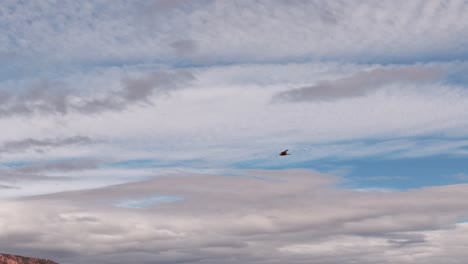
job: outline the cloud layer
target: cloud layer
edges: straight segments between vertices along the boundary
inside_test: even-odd
[[[171,263],[176,261],[182,263],[217,263],[224,261],[235,263],[341,263],[345,260],[363,263],[433,263],[453,259],[460,263],[468,257],[461,247],[453,247],[463,243],[463,236],[468,230],[466,224],[455,224],[467,218],[466,185],[437,187],[398,192],[362,192],[335,187],[340,178],[304,171],[249,171],[237,176],[194,175],[162,177],[149,181],[78,192],[69,192],[52,195],[3,202],[0,211],[0,222],[3,226],[0,233],[3,248],[12,252],[26,252],[43,257],[54,257],[62,263],[114,263],[120,261]],[[183,197],[162,203],[154,203],[148,207],[122,208],[112,206],[117,201],[124,199],[153,199],[154,195],[161,195]]]
[[[426,60],[428,56],[437,59],[452,59],[466,56],[466,41],[458,36],[465,36],[468,21],[465,15],[468,7],[465,1],[395,1],[351,3],[339,1],[291,1],[287,2],[264,0],[253,3],[249,1],[171,1],[115,1],[111,4],[103,0],[86,2],[79,5],[69,0],[57,5],[52,2],[11,1],[2,6],[1,24],[5,33],[0,40],[0,47],[4,54],[17,59],[18,65],[23,63],[21,58],[40,56],[50,60],[69,61],[93,60],[97,62],[138,60],[149,61],[154,59],[175,62],[182,61],[199,63],[253,61],[274,61],[286,59],[300,61],[306,59],[343,59],[352,60],[361,58],[366,61],[405,61]],[[24,70],[35,65],[21,65]]]

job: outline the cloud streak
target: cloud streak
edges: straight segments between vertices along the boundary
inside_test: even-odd
[[[27,173],[50,172],[63,172],[78,171],[98,169],[102,162],[95,160],[91,160],[87,159],[85,160],[70,160],[51,162],[39,163],[35,163],[22,166],[15,168],[15,171],[23,173]]]
[[[0,190],[2,189],[6,190],[4,189],[19,189],[19,187],[15,186],[8,185],[4,185],[0,184]]]
[[[380,68],[359,72],[347,77],[329,81],[320,81],[315,85],[291,90],[278,93],[274,96],[274,100],[290,102],[316,101],[325,100],[333,100],[353,97],[362,96],[382,88],[386,85],[397,83],[427,83],[440,80],[446,75],[444,70],[434,68],[417,66],[405,66],[393,68]]]
[[[194,79],[193,75],[185,71],[177,72],[154,72],[148,73],[135,77],[126,77],[121,80],[121,89],[115,91],[106,88],[103,94],[96,93],[90,96],[81,95],[71,89],[67,89],[65,83],[44,80],[24,89],[19,94],[6,90],[0,92],[0,101],[2,104],[0,107],[0,117],[3,117],[45,114],[52,115],[64,115],[70,112],[74,112],[84,114],[94,114],[109,111],[121,111],[135,104],[150,104],[153,96],[167,96],[172,92],[179,89],[187,88],[190,82]]]
[[[73,136],[75,137],[61,138],[56,138],[36,139],[30,138],[19,140],[7,141],[2,144],[0,148],[0,152],[19,152],[26,151],[32,149],[36,151],[41,152],[47,149],[51,148],[68,146],[73,145],[93,144],[95,141],[88,137],[84,136]]]

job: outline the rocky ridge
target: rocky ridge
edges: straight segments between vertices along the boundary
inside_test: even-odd
[[[14,255],[8,254],[4,254],[0,253],[0,264],[57,264],[59,263],[46,259],[42,259],[27,257]]]

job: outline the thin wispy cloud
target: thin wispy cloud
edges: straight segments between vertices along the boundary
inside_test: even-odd
[[[468,181],[468,175],[467,175],[464,173],[457,173],[453,175],[450,176],[453,178],[457,180],[464,181]]]

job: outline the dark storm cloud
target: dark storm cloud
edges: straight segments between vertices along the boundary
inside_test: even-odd
[[[39,114],[59,114],[63,115],[72,112],[76,112],[88,114],[99,113],[106,111],[120,111],[132,105],[140,103],[151,103],[151,95],[163,96],[167,96],[170,92],[187,87],[194,78],[190,72],[180,71],[178,72],[155,72],[144,74],[138,77],[128,77],[121,80],[122,86],[120,90],[113,91],[109,91],[103,95],[88,95],[90,96],[79,95],[74,91],[67,89],[65,83],[43,80],[17,93],[6,90],[0,90],[0,117]]]
[[[434,68],[415,66],[397,68],[382,68],[359,72],[348,77],[330,81],[319,81],[316,85],[299,88],[279,93],[274,96],[275,100],[290,102],[314,101],[323,100],[333,100],[352,97],[363,96],[371,92],[381,88],[386,85],[396,83],[404,83],[427,82],[440,80],[445,74],[443,70]]]

